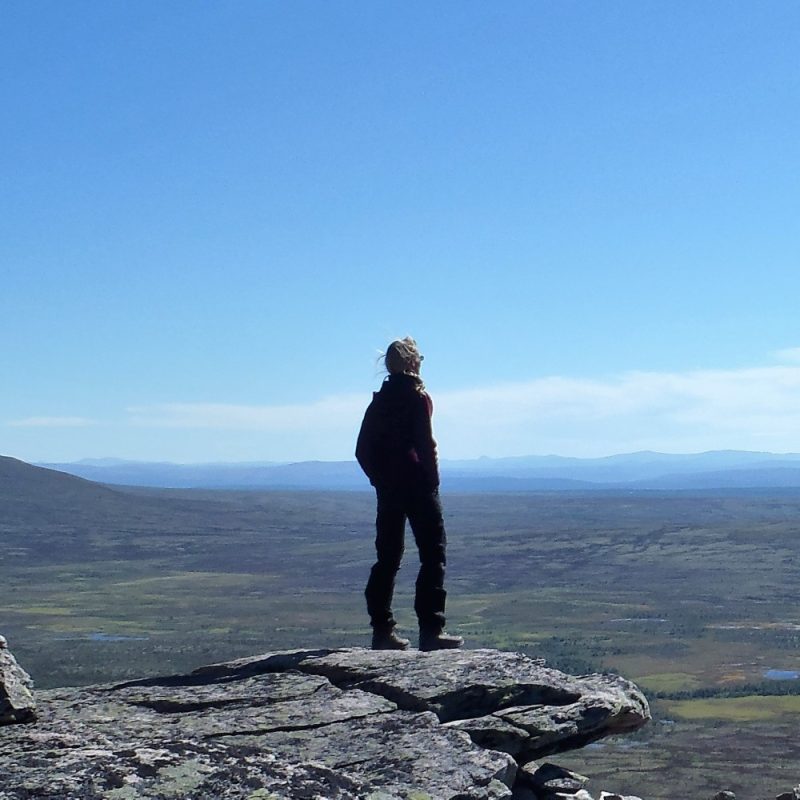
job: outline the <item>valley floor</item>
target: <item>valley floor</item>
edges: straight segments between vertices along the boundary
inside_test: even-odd
[[[657,720],[637,737],[589,749],[561,761],[623,791],[649,798],[707,798],[720,789],[732,789],[739,798],[770,798],[800,781],[800,759],[795,726],[800,710],[800,499],[793,493],[456,494],[444,497],[449,540],[449,628],[465,636],[469,645],[521,650],[569,672],[616,671],[637,682],[650,698]],[[365,493],[138,492],[96,508],[77,502],[67,514],[18,505],[1,523],[5,602],[2,629],[19,660],[42,688],[103,682],[189,670],[201,664],[282,648],[367,645],[369,631],[363,607],[363,585],[373,557],[373,497]],[[397,589],[396,611],[403,630],[413,634],[412,592],[416,558],[411,538]]]

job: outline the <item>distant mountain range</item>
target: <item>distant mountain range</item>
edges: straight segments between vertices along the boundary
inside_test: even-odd
[[[441,462],[443,489],[451,491],[542,491],[627,489],[632,490],[669,490],[763,488],[800,488],[800,454],[725,450],[693,454],[667,454],[647,451],[596,458],[572,458],[551,455]],[[309,461],[293,463],[264,462],[185,464],[127,461],[115,459],[88,459],[77,462],[39,464],[44,467],[105,484],[170,488],[238,489],[298,489],[365,490],[370,487],[355,461]]]

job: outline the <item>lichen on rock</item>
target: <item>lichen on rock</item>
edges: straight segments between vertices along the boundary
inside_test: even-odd
[[[270,800],[277,797],[328,800],[498,800],[512,797],[519,766],[537,755],[575,747],[598,738],[640,727],[650,718],[646,701],[634,685],[615,676],[568,676],[523,655],[492,650],[377,652],[357,648],[273,653],[203,667],[190,674],[148,679],[121,684],[39,692],[39,719],[35,725],[6,727],[0,757],[0,799],[75,797],[84,800],[159,800],[163,798]]]

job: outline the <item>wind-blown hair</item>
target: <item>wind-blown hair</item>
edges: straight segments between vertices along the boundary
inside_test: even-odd
[[[388,347],[384,359],[385,370],[391,375],[401,373],[412,375],[419,377],[420,364],[423,359],[419,352],[416,341],[410,337],[393,341]]]

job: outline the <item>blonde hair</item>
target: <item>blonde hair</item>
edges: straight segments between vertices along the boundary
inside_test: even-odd
[[[404,338],[393,341],[387,348],[384,358],[384,363],[386,370],[389,374],[405,373],[418,376],[420,364],[423,358],[420,354],[415,340],[408,336]]]

